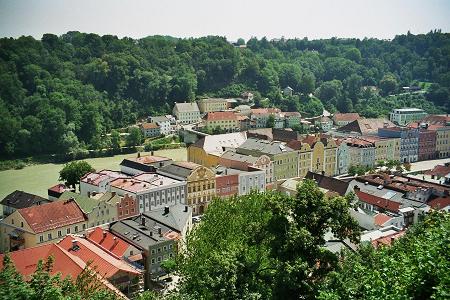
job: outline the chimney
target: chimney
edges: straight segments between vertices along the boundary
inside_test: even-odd
[[[79,242],[75,239],[73,239],[72,242],[72,248],[70,249],[74,250],[78,250],[78,248],[79,248],[77,243]]]
[[[165,215],[169,213],[169,206],[165,206],[164,209],[164,213]]]
[[[356,191],[360,191],[360,187],[356,185],[355,187],[354,185],[354,190]]]
[[[145,217],[142,217],[141,215],[141,222],[142,226],[145,226],[146,225],[146,221]]]
[[[151,156],[154,156],[154,151],[152,149],[151,153]]]
[[[107,232],[105,231],[103,231],[103,238],[106,238],[107,234]]]
[[[158,227],[158,233],[161,237],[162,235],[162,228],[160,227]]]
[[[184,212],[188,212],[188,206],[185,206],[184,208]]]

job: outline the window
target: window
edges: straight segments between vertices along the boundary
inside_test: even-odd
[[[161,248],[158,248],[157,251],[159,254],[161,252]]]
[[[40,238],[40,242],[43,242],[44,240],[43,236],[42,235],[38,238]]]
[[[52,238],[52,234],[50,232],[48,235],[48,240],[51,240]]]
[[[151,260],[151,264],[155,264],[155,259],[153,257]]]
[[[151,254],[155,254],[156,253],[155,249],[152,249],[151,252]]]
[[[67,228],[67,234],[70,234],[70,228]]]
[[[62,235],[62,233],[60,229],[58,232],[58,237],[61,237]]]
[[[78,232],[78,226],[75,226],[75,232]]]
[[[24,225],[22,221],[21,223],[21,227],[24,227]]]
[[[84,231],[86,228],[86,224],[83,224],[82,227]]]
[[[158,262],[161,262],[162,258],[160,255],[157,259]]]
[[[132,250],[130,252],[130,256],[132,256],[134,254]]]
[[[171,247],[174,245],[170,244],[169,246],[169,250],[173,248]]]
[[[164,246],[163,249],[163,251],[167,251],[167,246]]]
[[[14,219],[12,219],[11,222],[11,224],[15,225],[14,224]]]

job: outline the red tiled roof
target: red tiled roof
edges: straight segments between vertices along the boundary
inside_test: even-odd
[[[429,205],[433,208],[439,210],[444,208],[450,205],[450,197],[442,196],[444,197],[440,197],[432,200],[427,204]]]
[[[251,113],[254,114],[264,114],[273,113],[277,113],[281,112],[281,110],[277,108],[258,108],[254,109],[251,109]]]
[[[48,190],[53,191],[57,193],[61,193],[61,194],[65,191],[70,189],[64,184],[60,183],[61,184],[56,184],[56,185],[49,188]]]
[[[372,245],[376,248],[381,245],[390,246],[392,243],[392,241],[400,238],[406,233],[405,230],[404,230],[397,232],[387,236],[376,239],[372,241]]]
[[[126,242],[120,238],[114,235],[110,231],[106,231],[99,227],[96,227],[95,229],[87,234],[87,239],[93,243],[97,245],[102,249],[112,253],[118,257],[123,257],[127,250],[131,245]]]
[[[382,213],[377,213],[379,214],[375,215],[374,220],[375,224],[381,226],[393,218],[390,217],[388,216],[387,215]]]
[[[86,267],[86,263],[81,259],[65,250],[57,244],[49,244],[40,246],[14,251],[9,254],[13,262],[18,273],[20,273],[26,281],[30,280],[32,275],[36,270],[39,260],[47,259],[51,255],[54,259],[51,275],[60,274],[62,279],[68,276],[75,280]],[[101,276],[98,275],[98,279],[102,282],[104,286],[117,294],[121,299],[125,299],[125,296],[115,287]],[[0,269],[3,268],[3,254],[0,254]]]
[[[57,201],[27,208],[19,209],[18,211],[35,233],[39,233],[69,225],[81,222],[86,221],[86,217],[81,209],[74,200],[62,201]]]
[[[143,123],[142,125],[141,123],[141,127],[144,129],[155,129],[160,127],[155,123]]]
[[[381,208],[394,212],[398,212],[400,208],[401,204],[401,203],[396,202],[376,196],[360,191],[356,190],[355,193],[358,198],[361,202],[364,202],[380,208]]]
[[[136,275],[140,275],[140,271],[132,267],[124,261],[108,252],[105,251],[88,240],[83,238],[79,238],[68,234],[64,239],[56,244],[69,253],[77,257],[86,263],[92,260],[92,267],[96,269],[96,272],[107,279],[112,277],[119,272],[124,272]],[[77,248],[73,250],[73,240],[77,240]]]
[[[439,165],[435,166],[432,170],[429,170],[424,173],[427,175],[433,175],[443,177],[450,173],[450,164],[448,165]]]
[[[222,111],[217,111],[219,112],[208,112],[205,118],[206,121],[228,120],[237,120],[237,117],[235,113],[234,112],[226,111],[220,112]]]
[[[348,121],[350,122],[361,118],[359,114],[357,113],[335,113],[333,117],[333,118],[336,122],[341,121]]]
[[[287,143],[287,146],[295,150],[300,150],[302,146],[302,142],[297,140],[291,140],[291,141]]]

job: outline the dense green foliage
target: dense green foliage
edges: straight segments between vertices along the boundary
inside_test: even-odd
[[[53,258],[49,257],[46,261],[39,261],[36,270],[31,276],[31,280],[25,282],[22,275],[17,272],[12,261],[8,255],[4,255],[3,267],[0,271],[0,299],[11,300],[80,300],[84,299],[101,300],[115,300],[119,298],[109,290],[107,290],[94,271],[87,266],[80,275],[76,278],[67,277],[62,279],[59,274],[52,276]]]
[[[226,200],[216,199],[209,207],[201,222],[188,237],[186,253],[180,259],[179,270],[183,279],[181,287],[181,298],[188,297],[195,299],[297,299],[301,295],[308,299],[313,298],[316,291],[315,287],[338,263],[337,257],[322,246],[325,244],[324,235],[329,229],[339,238],[349,237],[354,241],[360,236],[357,224],[349,214],[350,199],[339,197],[327,199],[313,181],[306,180],[299,186],[297,197],[292,198],[276,193],[255,193]]]
[[[390,41],[371,39],[340,39],[316,40],[298,39],[273,41],[250,39],[246,48],[235,48],[222,37],[206,37],[194,39],[180,39],[158,36],[136,40],[108,35],[101,36],[76,32],[69,32],[59,37],[52,34],[45,34],[40,41],[30,37],[0,39],[0,155],[13,156],[75,152],[79,149],[105,149],[118,145],[105,135],[113,128],[119,128],[134,123],[138,117],[170,111],[174,101],[189,101],[204,95],[226,97],[238,96],[245,90],[254,91],[256,104],[262,106],[275,105],[284,110],[298,111],[311,115],[322,113],[323,106],[332,112],[337,109],[343,112],[356,110],[366,116],[386,115],[391,108],[401,106],[419,106],[431,113],[449,110],[450,73],[449,69],[450,44],[449,33],[434,32],[424,35],[401,35]],[[420,82],[433,82],[428,93],[388,97],[393,93],[397,94],[401,86],[414,84]],[[284,97],[280,90],[289,84],[295,91],[293,96]],[[369,88],[365,86],[377,86],[381,94]],[[308,97],[311,92],[317,97]]]
[[[80,184],[80,179],[87,173],[95,171],[89,163],[85,161],[73,161],[64,165],[63,169],[59,172],[60,175],[59,180],[60,180],[64,181],[67,186],[75,188],[76,184]]]
[[[341,267],[338,271],[331,273],[321,289],[318,299],[326,300],[351,299],[390,299],[394,300],[405,299],[450,299],[450,259],[449,255],[450,235],[450,213],[435,212],[427,217],[423,222],[410,229],[405,236],[398,240],[390,247],[382,247],[375,251],[371,245],[364,246],[356,253],[347,253]]]

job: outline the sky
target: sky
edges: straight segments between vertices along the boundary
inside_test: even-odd
[[[31,35],[38,39],[45,33],[62,34],[68,31],[76,31],[140,38],[151,35],[169,35],[177,37],[196,37],[210,35],[226,36],[228,40],[234,41],[241,37],[247,40],[251,37],[284,38],[300,38],[307,37],[311,39],[336,37],[345,38],[358,38],[371,37],[383,39],[392,39],[398,34],[405,34],[408,30],[413,34],[424,33],[440,28],[443,32],[450,32],[450,0],[275,0],[271,1],[261,0],[112,0],[0,0],[0,37],[18,37],[22,35]]]

